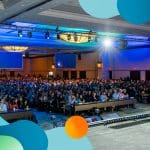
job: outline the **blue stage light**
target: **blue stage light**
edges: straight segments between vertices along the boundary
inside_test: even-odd
[[[18,30],[18,37],[23,37],[22,30]]]
[[[49,35],[51,34],[47,31],[46,33],[45,31],[45,39],[50,39]]]

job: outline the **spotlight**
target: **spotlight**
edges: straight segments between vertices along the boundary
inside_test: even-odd
[[[92,36],[92,31],[90,31],[88,35],[88,42],[91,42],[92,39],[91,34]]]
[[[88,42],[91,42],[92,39],[90,35],[88,35]]]
[[[48,30],[46,33],[45,31],[45,39],[50,39]]]
[[[99,37],[95,36],[95,42],[98,42],[98,38]]]
[[[32,38],[32,32],[30,31],[27,32],[27,37],[30,38]]]
[[[126,49],[127,48],[127,44],[128,44],[127,40],[122,40],[122,39],[118,41],[118,47],[117,45],[118,49]]]
[[[57,25],[56,29],[56,33],[59,32],[59,27]]]
[[[67,39],[69,42],[71,39],[71,34],[68,34]]]
[[[77,42],[78,41],[78,37],[75,33],[74,35],[74,41]]]
[[[104,38],[102,41],[102,46],[106,48],[111,48],[113,45],[113,40],[110,38]]]
[[[22,56],[25,58],[29,58],[29,52],[24,52],[26,53]]]
[[[60,37],[60,34],[57,34],[57,38],[59,41]]]
[[[22,30],[18,30],[18,37],[23,37],[22,32]]]
[[[62,66],[60,62],[58,62],[57,65],[59,67],[61,67]]]

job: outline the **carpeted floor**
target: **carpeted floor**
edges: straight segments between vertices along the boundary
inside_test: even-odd
[[[60,127],[64,126],[64,124],[67,118],[66,116],[59,114],[55,114],[51,113],[41,112],[34,110],[33,112],[36,117],[37,120],[39,125],[46,130],[48,130],[56,127]]]
[[[95,115],[91,116],[85,116],[85,118],[86,118],[88,122],[100,121],[102,119],[107,119],[116,118],[120,116],[120,117],[127,116],[135,114],[150,112],[150,105],[146,104],[137,104],[136,107],[136,109],[132,108],[126,108],[119,110],[121,111],[110,113],[112,112],[105,112],[101,114],[100,115],[100,116]],[[52,113],[40,112],[36,110],[33,110],[33,112],[35,115],[39,125],[44,129],[47,130],[57,127],[61,127],[64,126],[65,123],[68,118],[68,117],[62,114],[56,114]]]
[[[44,112],[40,112],[36,110],[33,110],[34,115],[35,115],[39,125],[44,129],[47,130],[57,127],[61,127],[65,125],[65,123],[68,118],[67,116],[60,114],[48,113]],[[84,117],[88,120],[87,121],[91,122],[91,121],[95,122],[93,121],[97,121],[101,120],[100,116],[88,116]]]

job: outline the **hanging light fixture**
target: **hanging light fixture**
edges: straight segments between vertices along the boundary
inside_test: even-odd
[[[29,47],[21,46],[3,46],[2,48],[7,51],[10,52],[22,52],[27,50],[28,48]]]
[[[91,32],[87,33],[79,33],[69,32],[65,32],[63,33],[57,34],[57,39],[59,39],[67,42],[74,43],[79,43],[77,44],[81,43],[85,43],[89,42],[94,41],[94,40],[96,36],[96,34]]]

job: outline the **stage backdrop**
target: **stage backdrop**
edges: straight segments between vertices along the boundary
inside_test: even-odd
[[[103,52],[102,54],[103,66],[104,66],[103,71],[103,75],[106,79],[107,78],[109,77],[109,73],[108,75],[109,70],[113,70],[112,75],[114,79],[118,79],[121,77],[126,77],[130,75],[130,71],[132,71],[136,70],[141,71],[141,78],[143,79],[142,75],[144,76],[143,72],[147,70],[150,70],[150,48],[138,48],[138,49],[120,50],[111,51],[111,50]]]
[[[57,54],[55,54],[55,67],[58,68],[62,69],[61,68],[63,69],[64,68],[76,68],[76,54],[64,54],[60,53],[62,54],[59,53]]]
[[[22,53],[12,52],[0,52],[0,69],[21,69],[23,66],[23,62]]]

